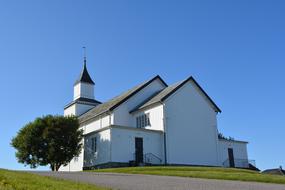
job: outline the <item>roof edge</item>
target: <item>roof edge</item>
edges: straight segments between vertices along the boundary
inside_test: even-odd
[[[168,86],[166,82],[158,75],[156,75],[156,76],[147,82],[139,88],[130,94],[130,95],[126,97],[115,105],[108,110],[111,111],[112,111],[120,105],[126,101],[131,97],[138,93],[140,91],[154,81],[154,80],[159,79],[166,87]]]
[[[250,142],[246,141],[239,140],[229,139],[217,139],[220,141],[234,142],[239,143],[243,143],[247,144]]]
[[[65,104],[64,109],[66,109],[73,105],[77,103],[79,104],[90,105],[97,105],[103,103],[99,101],[94,99],[89,99],[94,101],[90,101],[89,102],[87,97],[86,99],[87,101],[82,100],[81,101],[79,97],[78,99],[74,100],[66,105]]]
[[[194,83],[199,89],[213,105],[216,108],[217,112],[221,113],[221,110],[209,96],[198,83],[194,78],[195,77],[191,76],[189,77],[185,80],[173,90],[168,94],[161,99],[161,101],[164,101],[175,92],[185,84],[190,81],[193,81]]]

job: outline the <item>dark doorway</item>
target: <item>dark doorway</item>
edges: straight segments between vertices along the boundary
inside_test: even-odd
[[[136,164],[143,163],[143,138],[137,137],[135,139],[135,158]]]
[[[230,167],[235,167],[234,155],[233,150],[232,148],[228,148],[228,152],[229,164]]]

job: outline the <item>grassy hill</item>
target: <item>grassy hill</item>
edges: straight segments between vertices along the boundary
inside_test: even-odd
[[[91,185],[62,180],[46,177],[41,176],[29,173],[14,171],[0,169],[0,190],[106,190],[106,188],[102,188]]]
[[[151,167],[139,167],[117,168],[106,169],[92,170],[95,172],[112,172],[119,173],[142,174],[156,175],[173,176],[187,177],[200,178],[213,179],[230,180],[249,181],[270,183],[285,184],[285,176],[279,176],[264,174],[260,174],[259,172],[243,169],[226,168],[210,167],[174,167],[170,166],[168,167],[154,166]]]

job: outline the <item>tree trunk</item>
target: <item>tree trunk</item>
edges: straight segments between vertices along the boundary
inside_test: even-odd
[[[55,164],[50,164],[51,170],[54,171],[58,171],[61,165],[60,163],[53,163]]]
[[[54,164],[50,164],[50,167],[52,171],[55,171],[55,166],[54,168],[55,165]]]
[[[56,167],[56,171],[58,171],[61,165],[62,164],[57,164]]]

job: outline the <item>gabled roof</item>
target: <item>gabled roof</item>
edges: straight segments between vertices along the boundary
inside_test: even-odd
[[[76,81],[74,85],[75,85],[81,82],[92,84],[94,85],[95,84],[91,78],[87,70],[86,63],[86,61],[84,61],[83,71],[82,69],[81,73],[79,77]]]
[[[144,108],[154,104],[160,102],[163,97],[172,91],[173,91],[173,89],[177,87],[181,82],[178,82],[178,83],[171,85],[163,89],[162,90],[155,93],[151,96],[136,107],[132,110],[129,112],[131,113]]]
[[[113,98],[110,100],[104,103],[98,105],[94,108],[88,111],[79,117],[80,122],[84,122],[96,117],[97,116],[113,110],[120,105],[126,101],[131,97],[147,86],[155,80],[158,79],[166,86],[168,85],[162,80],[162,78],[158,75],[153,78],[141,84],[136,86],[122,94]]]
[[[221,111],[217,105],[214,102],[201,87],[192,76],[185,80],[172,85],[164,89],[147,101],[135,109],[130,112],[132,112],[145,108],[151,105],[159,102],[163,102],[165,100],[175,92],[181,87],[189,81],[193,81],[194,83],[205,96],[215,108],[217,112],[221,112]]]

